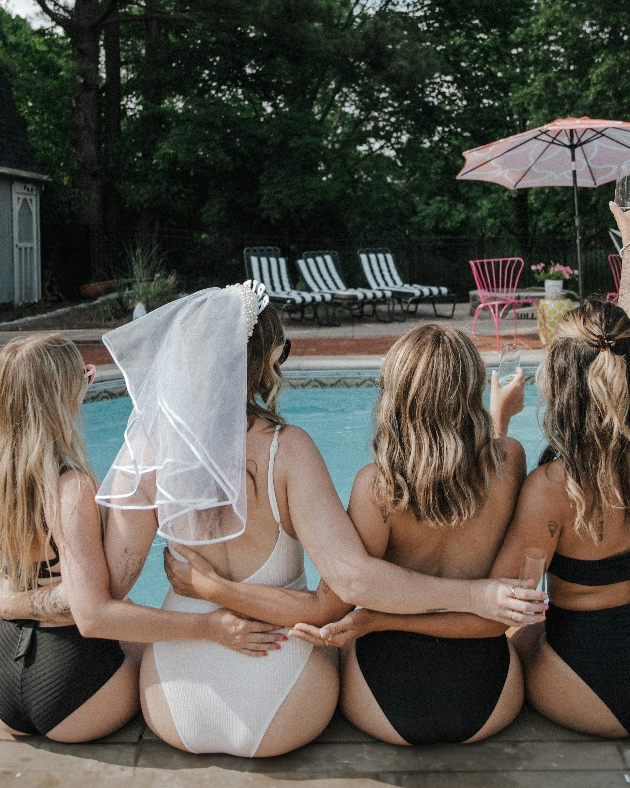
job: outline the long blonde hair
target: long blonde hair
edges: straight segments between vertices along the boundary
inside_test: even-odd
[[[375,498],[385,518],[391,513],[410,510],[415,518],[435,526],[454,526],[475,516],[487,499],[491,473],[502,469],[502,455],[494,439],[491,418],[481,402],[486,383],[485,368],[477,350],[466,335],[456,329],[430,324],[413,329],[396,342],[385,358],[381,375],[381,392],[376,412],[377,426],[372,446],[377,468],[374,490]]]
[[[546,401],[543,430],[549,444],[541,456],[540,465],[561,457],[563,464],[567,492],[575,510],[574,530],[579,537],[588,533],[596,543],[601,537],[595,526],[595,512],[607,506],[623,508],[626,523],[629,519],[630,485],[630,427],[629,420],[630,398],[630,371],[628,367],[628,355],[630,351],[630,319],[623,309],[611,302],[588,300],[583,305],[566,314],[559,326],[538,381]],[[587,508],[587,491],[592,494],[591,506]]]
[[[61,334],[15,338],[0,350],[0,559],[16,590],[26,590],[36,585],[39,563],[45,560],[47,539],[58,529],[59,493],[59,474],[65,468],[79,470],[96,492],[98,483],[88,464],[86,451],[79,424],[80,409],[86,387],[83,361],[77,347]]]

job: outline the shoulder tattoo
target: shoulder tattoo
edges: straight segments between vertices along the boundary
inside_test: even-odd
[[[547,526],[551,537],[553,538],[558,528],[558,523],[555,521],[551,520],[550,522],[549,520]]]

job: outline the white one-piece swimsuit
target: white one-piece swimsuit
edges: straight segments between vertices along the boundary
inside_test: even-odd
[[[187,749],[195,753],[219,752],[251,757],[255,754],[271,721],[299,677],[311,654],[313,646],[297,638],[290,638],[277,650],[270,650],[267,657],[259,658],[244,655],[211,641],[183,641],[161,642],[153,644],[156,667],[177,731]],[[307,587],[304,569],[304,553],[300,542],[288,535],[281,525],[273,482],[273,465],[278,446],[278,426],[271,445],[268,476],[268,493],[272,511],[279,527],[277,543],[267,561],[252,575],[241,582],[303,590]],[[221,606],[202,600],[179,596],[170,588],[163,604],[163,609],[186,612],[201,613],[214,611]]]

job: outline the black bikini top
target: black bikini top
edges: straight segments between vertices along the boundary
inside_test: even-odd
[[[61,571],[52,571],[52,567],[56,566],[60,563],[59,551],[52,535],[49,536],[49,544],[54,554],[54,558],[40,564],[40,566],[37,577],[41,580],[44,579],[49,579],[61,577]],[[44,524],[45,533],[48,534],[48,527]]]
[[[602,586],[626,581],[630,581],[630,551],[597,560],[585,560],[566,557],[556,552],[548,568],[549,573],[564,581],[586,586]]]
[[[40,567],[37,575],[38,579],[49,579],[61,577],[61,571],[52,571],[52,567],[56,566],[60,563],[59,551],[52,535],[52,533],[49,538],[49,544],[54,554],[53,558],[40,564]],[[63,466],[60,470],[59,474],[60,476],[72,469],[68,466]],[[49,531],[45,521],[43,525],[46,535],[48,535]]]

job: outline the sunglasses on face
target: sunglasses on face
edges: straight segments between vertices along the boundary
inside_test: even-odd
[[[96,375],[96,367],[91,364],[85,364],[84,378],[89,382],[87,383],[88,387],[93,383]]]
[[[289,356],[291,348],[291,339],[286,339],[284,343],[282,351],[280,356],[277,362],[280,366],[286,361]]]

